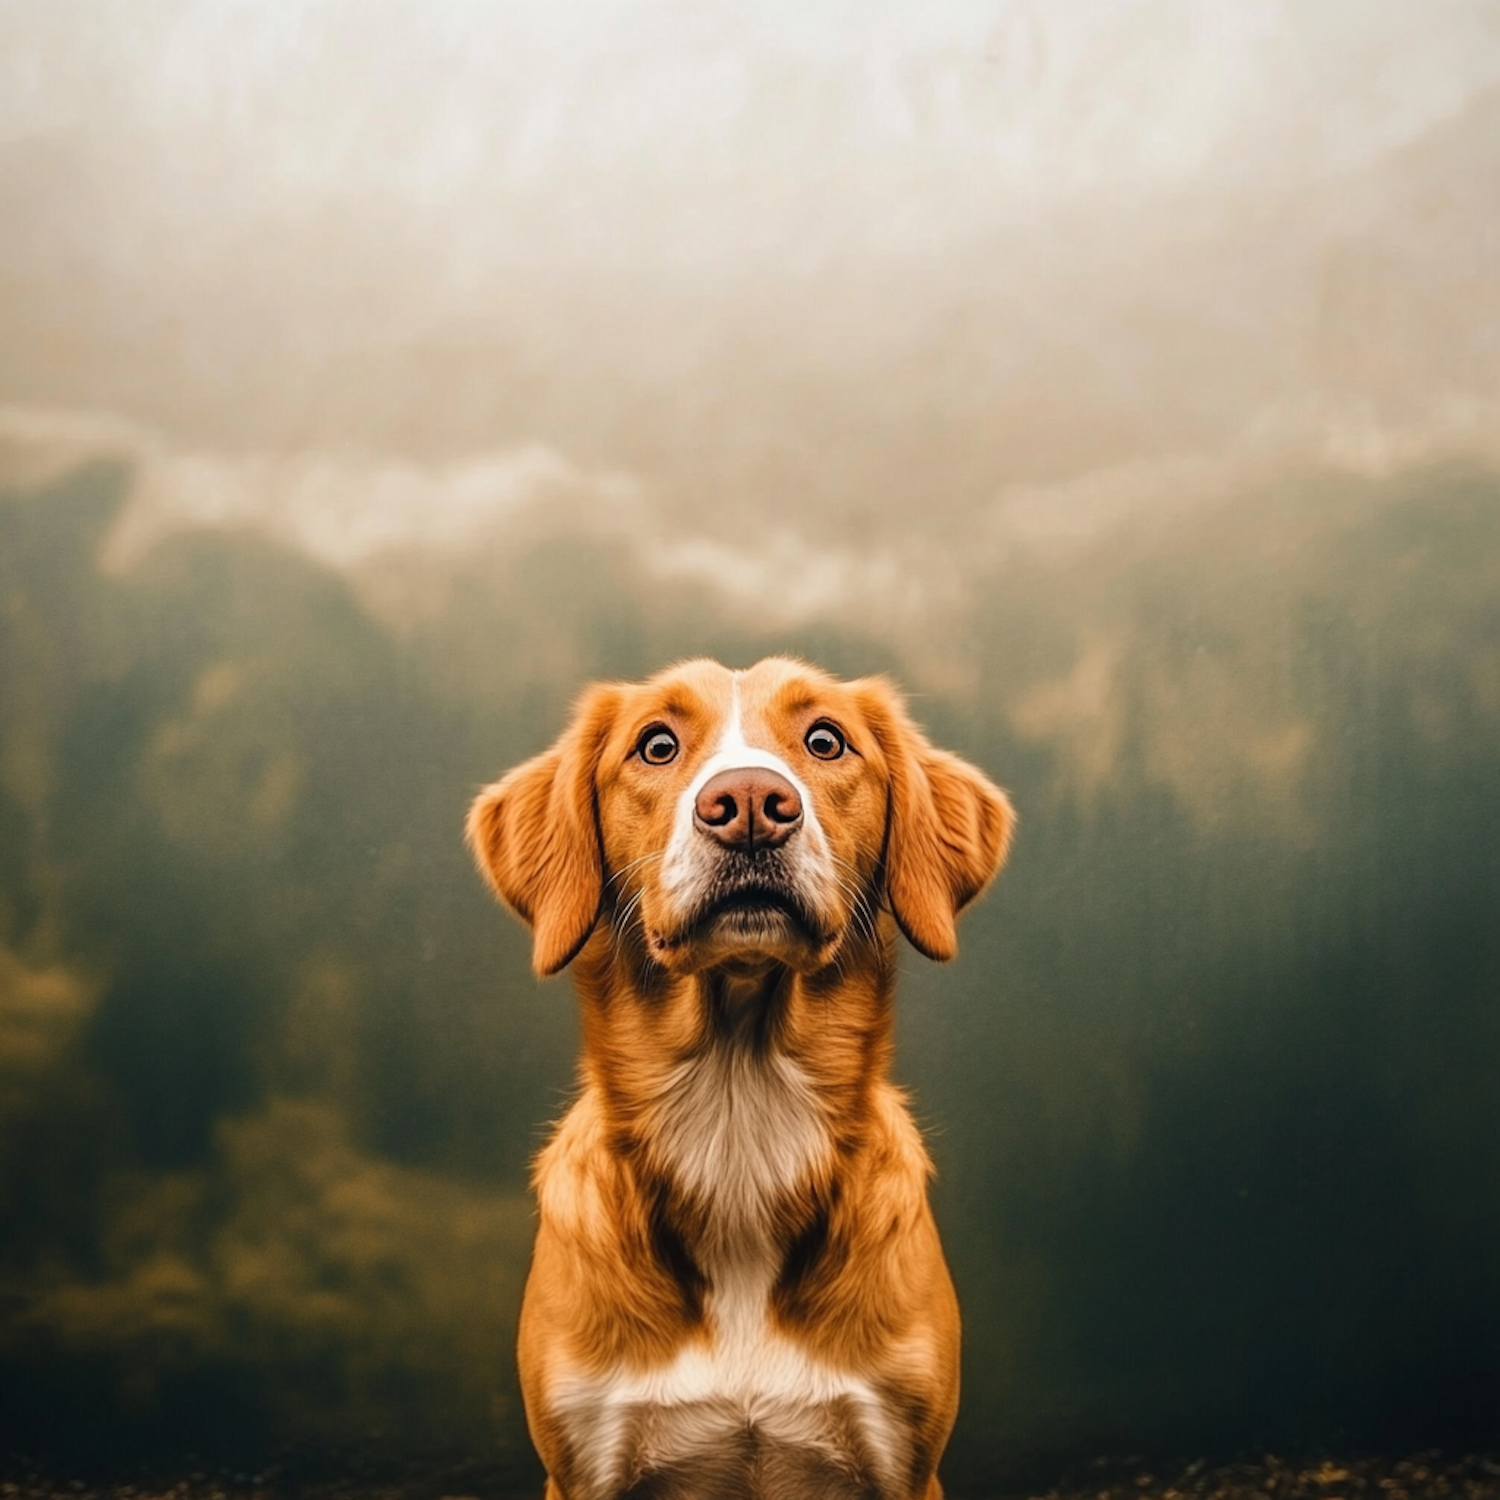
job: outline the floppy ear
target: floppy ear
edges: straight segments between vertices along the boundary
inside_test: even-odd
[[[1016,817],[1006,796],[978,770],[956,756],[932,747],[910,718],[896,689],[882,678],[862,684],[862,706],[886,757],[889,782],[885,861],[886,890],[893,914],[904,935],[925,957],[943,962],[957,953],[956,914],[983,892],[1005,862]]]
[[[555,974],[572,960],[592,932],[602,897],[602,857],[595,808],[595,774],[601,749],[612,725],[618,694],[611,686],[597,686],[578,701],[570,727],[552,748],[518,767],[480,793],[470,808],[466,828],[467,840],[480,869],[503,902],[534,929],[533,966],[542,977]]]

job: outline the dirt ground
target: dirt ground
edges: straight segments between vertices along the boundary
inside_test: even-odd
[[[1500,1500],[1500,1456],[1426,1452],[1400,1457],[1293,1460],[1268,1455],[1254,1461],[1218,1465],[1203,1460],[1155,1465],[1107,1460],[1069,1470],[1066,1483],[1023,1491],[996,1490],[989,1498],[953,1486],[950,1500],[1197,1500]],[[477,1470],[390,1475],[306,1476],[273,1467],[259,1474],[197,1470],[182,1477],[160,1476],[128,1483],[104,1483],[64,1477],[13,1457],[9,1465],[0,1460],[0,1500],[514,1500],[522,1500],[512,1485]],[[539,1489],[525,1491],[526,1500],[536,1500]]]
[[[1298,1460],[1266,1455],[1254,1461],[1218,1465],[1201,1460],[1178,1464],[1134,1465],[1099,1460],[1097,1483],[1084,1483],[1075,1469],[1066,1483],[1037,1492],[1030,1500],[1500,1500],[1500,1457],[1473,1454],[1456,1456],[1430,1451],[1398,1458],[1386,1457]]]

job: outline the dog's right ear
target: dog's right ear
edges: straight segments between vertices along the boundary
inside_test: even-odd
[[[863,710],[884,755],[889,779],[885,863],[886,891],[892,914],[904,935],[922,955],[937,961],[950,961],[957,953],[956,916],[985,889],[1006,861],[1016,817],[1007,796],[976,768],[956,756],[934,748],[910,718],[898,691],[884,678],[872,678],[853,684]]]
[[[500,899],[533,928],[533,967],[542,977],[557,973],[575,957],[593,930],[602,898],[602,858],[595,806],[595,775],[601,750],[612,726],[620,692],[608,684],[593,687],[579,701],[568,729],[553,747],[515,769],[480,793],[469,810],[465,834],[478,866]]]

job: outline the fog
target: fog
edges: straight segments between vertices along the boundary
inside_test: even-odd
[[[783,7],[147,4],[8,5],[0,22],[0,184],[5,220],[0,394],[9,405],[131,420],[168,442],[232,457],[358,451],[365,460],[463,466],[540,441],[583,470],[625,471],[687,527],[724,529],[746,504],[814,531],[909,527],[914,506],[956,524],[1007,485],[1056,481],[1168,455],[1292,449],[1368,466],[1495,440],[1495,207],[1500,26],[1488,4],[1157,4]]]
[[[570,1088],[575,1035],[567,984],[532,980],[524,937],[471,872],[458,831],[472,789],[551,740],[581,685],[703,651],[735,664],[790,649],[844,673],[891,670],[932,733],[1009,787],[1022,819],[1012,869],[964,925],[954,967],[903,957],[899,1062],[940,1169],[935,1200],[966,1316],[965,1403],[946,1470],[953,1494],[988,1494],[1096,1455],[1500,1444],[1500,73],[1500,14],[1489,4],[620,5],[0,3],[0,1403],[5,1443],[107,1468],[193,1449],[249,1464],[288,1454],[473,1463],[493,1490],[534,1483],[509,1353],[532,1224],[524,1167]]]

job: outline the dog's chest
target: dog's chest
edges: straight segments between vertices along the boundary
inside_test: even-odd
[[[657,1158],[675,1184],[706,1211],[710,1244],[724,1247],[738,1263],[759,1242],[770,1254],[767,1233],[774,1207],[799,1184],[830,1142],[815,1088],[798,1065],[785,1055],[725,1043],[705,1050],[675,1070],[655,1100],[651,1123]]]
[[[773,1328],[769,1305],[783,1254],[772,1235],[772,1212],[828,1147],[828,1133],[812,1084],[788,1058],[725,1050],[707,1053],[677,1071],[659,1097],[654,1127],[659,1159],[707,1218],[694,1252],[709,1285],[705,1305],[708,1335],[656,1368],[567,1376],[554,1388],[554,1410],[565,1426],[575,1469],[566,1493],[582,1500],[603,1500],[621,1493],[870,1496],[893,1492],[906,1447],[870,1381],[826,1366]]]

